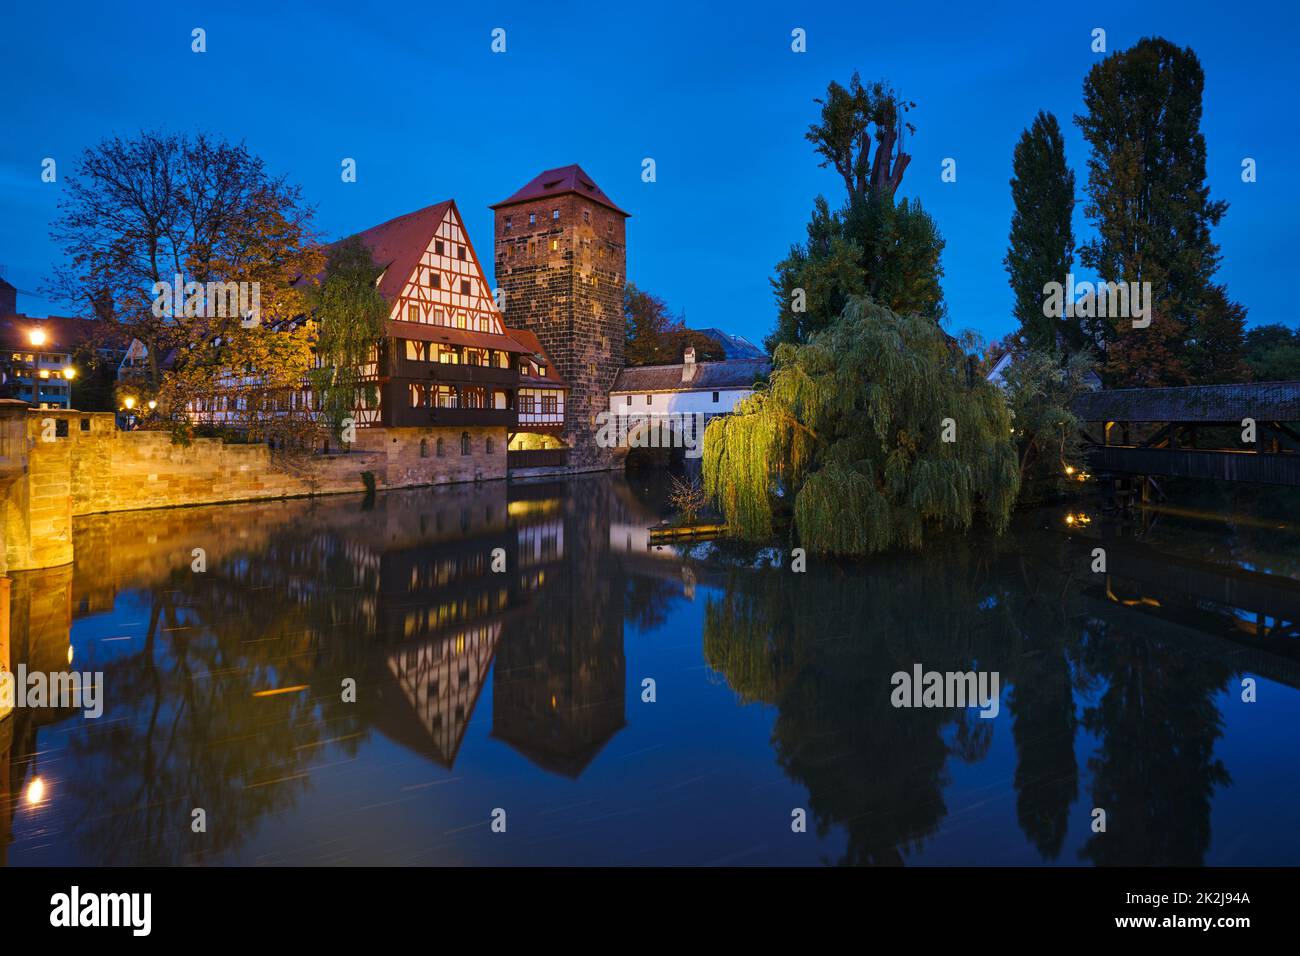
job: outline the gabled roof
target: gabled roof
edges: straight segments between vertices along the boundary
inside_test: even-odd
[[[395,218],[355,234],[369,249],[376,264],[385,270],[378,287],[380,294],[390,303],[397,299],[432,241],[439,226],[450,209],[454,208],[454,200],[447,200]],[[337,242],[327,247],[332,248]]]
[[[521,375],[521,382],[526,384],[545,385],[556,387],[567,388],[567,384],[562,380],[557,367],[545,350],[537,336],[531,331],[520,329],[505,328],[506,335],[513,339],[530,352],[542,356],[549,373],[544,377],[536,377],[529,375]]]
[[[751,388],[759,378],[771,371],[770,361],[763,360],[731,360],[715,362],[698,362],[692,378],[688,383],[682,380],[683,364],[630,367],[622,369],[614,382],[611,393],[673,392],[706,391],[725,389]]]
[[[489,207],[495,209],[539,199],[568,194],[577,194],[600,204],[626,217],[630,214],[618,207],[577,164],[545,170],[508,198]]]

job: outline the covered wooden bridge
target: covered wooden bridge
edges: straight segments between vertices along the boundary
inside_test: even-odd
[[[1300,486],[1300,382],[1283,382],[1140,389],[1099,390],[1079,397],[1073,407],[1081,422],[1090,467],[1095,474],[1121,476],[1172,476]]]

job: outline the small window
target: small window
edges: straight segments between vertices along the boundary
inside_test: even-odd
[[[529,225],[536,225],[536,213],[529,213],[528,218]]]
[[[436,456],[440,458],[445,457],[445,447],[443,438],[439,437],[436,441]]]
[[[466,279],[462,279],[460,282],[460,293],[467,296],[470,292],[470,281]]]
[[[408,322],[417,323],[420,321],[420,310],[418,305],[414,304],[410,304],[408,307]]]
[[[467,256],[466,251],[466,247],[462,245],[463,246],[458,246],[458,259],[462,260],[466,260]]]
[[[583,219],[584,223],[588,223],[590,220],[590,215],[588,210],[583,210]]]
[[[494,453],[494,439],[490,437],[486,439],[486,454],[490,455]]]
[[[420,457],[425,458],[429,457],[428,438],[422,438],[420,444]]]
[[[440,240],[436,240],[434,250],[436,255],[444,255],[444,242]]]
[[[506,231],[510,231],[512,227],[512,217],[506,216],[504,222],[504,228]]]
[[[84,432],[90,431],[91,423],[89,418],[80,418],[80,430]]]
[[[648,394],[646,396],[646,405],[651,406],[653,402],[653,396]]]
[[[551,217],[553,221],[558,221],[560,218],[560,211],[558,208],[552,210],[552,215]]]
[[[467,456],[471,454],[471,440],[469,435],[467,432],[463,432],[461,438],[461,453],[463,456]]]
[[[712,401],[715,403],[719,402],[719,392],[715,390],[712,394]]]
[[[68,437],[69,431],[69,423],[67,419],[60,418],[55,421],[56,426],[55,437]]]
[[[429,284],[431,288],[437,289],[441,289],[441,277],[439,273],[431,270],[429,276]]]
[[[551,251],[557,251],[558,247],[558,239],[552,239],[550,245]]]

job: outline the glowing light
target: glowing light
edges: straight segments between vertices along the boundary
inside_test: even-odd
[[[272,689],[254,692],[252,696],[258,698],[273,696],[281,694],[300,692],[308,689],[309,685],[297,685],[288,687]]]
[[[1077,526],[1085,526],[1091,523],[1091,517],[1084,513],[1069,513],[1064,517],[1065,524],[1072,527]]]
[[[39,347],[45,344],[46,340],[46,333],[42,330],[37,329],[30,332],[28,337],[30,343],[34,346]]]
[[[71,664],[73,660],[74,656],[74,648],[70,645],[68,649],[67,660],[68,663]]]
[[[157,406],[156,400],[149,400],[148,405],[149,409],[154,410]]]
[[[75,367],[69,367],[63,370],[63,376],[66,380],[71,381],[75,378],[77,373]]]
[[[1076,470],[1073,466],[1066,466],[1065,471],[1066,475],[1074,475]]]
[[[41,777],[34,777],[30,782],[27,788],[25,795],[26,802],[30,805],[34,806],[40,804],[45,800],[46,790],[46,785]]]
[[[124,399],[124,405],[127,410],[130,410],[134,408],[136,402],[135,397],[129,396]]]

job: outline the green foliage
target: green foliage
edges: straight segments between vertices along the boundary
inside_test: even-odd
[[[883,80],[864,87],[856,72],[847,88],[832,81],[821,104],[821,122],[810,126],[806,136],[823,158],[822,166],[833,166],[845,183],[844,203],[835,211],[823,196],[816,197],[805,243],[792,246],[788,257],[778,264],[772,284],[778,310],[777,327],[765,342],[770,353],[781,343],[802,344],[837,320],[852,297],[865,295],[898,314],[918,313],[938,323],[945,316],[940,259],[944,244],[936,224],[916,200],[894,199],[911,157],[903,150],[904,135],[916,131],[902,117],[916,105],[902,100]]]
[[[1021,503],[1034,502],[1076,487],[1084,465],[1079,436],[1080,422],[1071,410],[1073,400],[1086,390],[1086,378],[1095,365],[1088,353],[1076,352],[1063,363],[1055,353],[1031,349],[1014,352],[1013,360],[1003,373],[1003,387],[1010,412],[1018,458]]]
[[[928,528],[968,529],[980,514],[999,532],[1007,524],[1019,484],[1008,409],[997,389],[980,379],[969,380],[964,354],[930,319],[917,315],[901,316],[862,297],[853,297],[839,320],[804,345],[779,345],[769,386],[741,403],[734,415],[714,420],[706,429],[704,453],[705,492],[720,506],[733,533],[753,539],[771,535],[778,501],[791,511],[801,544],[813,551],[860,555],[896,547],[919,548]],[[953,441],[943,441],[949,418]]]
[[[1011,188],[1014,206],[1008,251],[1004,260],[1015,299],[1014,314],[1018,321],[1021,340],[1027,348],[1057,349],[1059,332],[1062,346],[1073,353],[1084,345],[1084,336],[1077,317],[1045,316],[1043,286],[1049,282],[1064,283],[1072,265],[1074,244],[1071,217],[1074,204],[1074,172],[1067,167],[1062,134],[1054,114],[1041,111],[1015,147]]]
[[[1221,256],[1210,230],[1221,221],[1228,204],[1210,199],[1206,176],[1206,141],[1200,129],[1204,75],[1196,53],[1159,38],[1145,38],[1129,50],[1114,53],[1092,68],[1084,83],[1085,114],[1074,118],[1091,149],[1085,213],[1095,224],[1098,235],[1080,248],[1080,261],[1107,281],[1150,282],[1155,312],[1164,319],[1167,356],[1156,356],[1166,367],[1154,384],[1173,384],[1196,377],[1198,362],[1219,368],[1234,365],[1242,346],[1240,327],[1221,303],[1216,308],[1212,280]],[[1130,349],[1147,350],[1149,336],[1127,336],[1119,321],[1100,319],[1088,323],[1093,344],[1107,350],[1107,380],[1114,385],[1138,384],[1133,378],[1150,366],[1149,358],[1126,355]]]
[[[1246,355],[1245,359],[1256,381],[1300,381],[1300,329],[1292,330],[1281,324],[1270,324],[1251,329],[1245,336]]]
[[[792,246],[789,256],[777,265],[772,285],[778,309],[777,327],[765,344],[771,352],[781,343],[802,344],[836,320],[852,297],[866,295],[897,314],[921,314],[937,324],[947,314],[940,282],[943,272],[940,262],[944,242],[934,221],[917,200],[895,200],[891,193],[872,194],[860,202],[851,202],[833,213],[824,197],[817,197],[804,244]],[[802,290],[804,300],[800,304],[796,290]]]
[[[375,286],[382,271],[373,261],[370,251],[355,235],[335,245],[329,253],[324,280],[316,293],[315,312],[318,329],[316,348],[321,365],[311,372],[312,385],[320,398],[320,407],[325,420],[337,435],[344,420],[352,415],[360,397],[364,396],[368,404],[375,403],[375,386],[365,375],[364,366],[376,358],[376,344],[383,341],[389,307]]]

